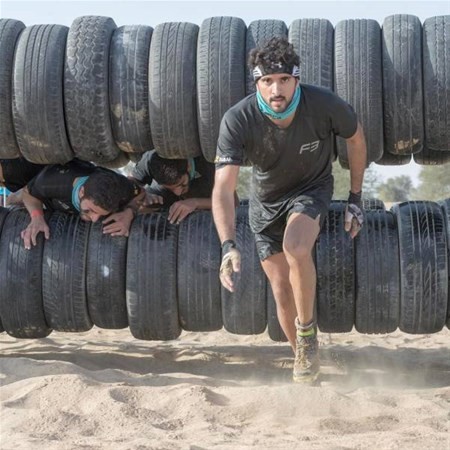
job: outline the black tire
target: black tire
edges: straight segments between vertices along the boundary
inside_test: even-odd
[[[98,164],[99,166],[111,169],[118,169],[126,166],[129,162],[131,153],[127,153],[122,151],[120,151],[118,155],[114,160],[107,162],[103,162]]]
[[[112,134],[109,101],[109,53],[111,37],[116,26],[111,18],[96,16],[83,16],[74,20],[68,33],[64,79],[64,86],[65,112],[68,132],[71,145],[76,156],[80,159],[100,163],[114,160],[119,155],[119,149],[115,144]]]
[[[242,19],[231,17],[215,17],[204,20],[201,26],[198,38],[197,59],[197,83],[199,135],[202,152],[207,161],[214,162],[221,120],[225,112],[245,96],[245,47],[246,25]]]
[[[74,155],[70,146],[68,139],[64,117],[63,90],[63,77],[65,52],[68,28],[60,25],[36,25],[27,28],[22,32],[17,45],[14,64],[13,83],[13,116],[16,136],[21,153],[28,161],[39,164],[63,164],[73,159]]]
[[[9,212],[10,211],[6,208],[0,206],[0,238],[1,240],[1,236],[2,228],[3,224]],[[1,317],[1,312],[0,315],[0,333],[4,331],[4,328],[2,324]]]
[[[420,165],[440,165],[445,164],[450,162],[450,152],[437,151],[431,150],[425,144],[421,152],[414,154],[413,157],[415,162]]]
[[[89,223],[83,221],[77,216],[59,212],[55,212],[51,217],[48,223],[50,230],[50,238],[45,242],[43,255],[42,276],[43,301],[46,321],[50,327],[57,331],[80,332],[91,330],[93,324],[89,316],[86,295],[86,259],[89,229]]]
[[[102,232],[102,224],[98,222],[91,225],[89,234],[86,269],[87,301],[90,318],[95,326],[107,329],[120,329],[128,327],[128,320],[126,302],[126,285],[125,278],[126,272],[127,238],[123,237],[112,237]]]
[[[367,164],[380,159],[383,153],[383,120],[381,42],[381,32],[379,24],[375,20],[365,19],[339,21],[335,29],[335,90],[338,95],[352,105],[364,130],[367,148]],[[337,144],[339,159],[348,162],[346,143],[343,138],[337,137]]]
[[[288,38],[288,30],[286,24],[280,20],[266,19],[264,20],[256,20],[251,22],[248,27],[246,37],[246,58],[247,60],[251,50],[257,47],[262,46],[273,37],[279,37]],[[246,66],[247,70],[246,75],[246,95],[256,92],[255,82],[252,73],[249,71],[247,63]]]
[[[212,331],[221,329],[223,325],[221,313],[221,292],[219,274],[221,259],[221,251],[220,242],[212,218],[211,211],[199,211],[191,214],[179,226],[177,269],[178,303],[180,324],[186,331]]]
[[[355,283],[354,260],[354,244],[348,233],[344,229],[344,221],[345,201],[333,201],[330,206],[329,211],[320,233],[316,244],[317,274],[317,282],[316,293],[319,331],[332,333],[337,332],[349,332],[353,328],[355,312]]]
[[[178,227],[169,223],[166,214],[153,213],[146,215],[140,215],[133,221],[128,242],[128,248],[126,284],[128,320],[131,333],[136,339],[151,340],[167,340],[176,339],[181,333],[178,317],[176,277]]]
[[[149,76],[150,120],[153,142],[159,155],[165,158],[185,158],[197,156],[201,154],[197,120],[196,75],[196,52],[199,27],[194,24],[182,22],[168,22],[156,26],[153,35],[150,49]]]
[[[334,73],[333,64],[334,42],[334,29],[331,23],[325,19],[298,19],[293,21],[289,28],[289,40],[293,45],[296,52],[300,58],[300,82],[310,84],[333,90],[333,79]]]
[[[248,206],[239,206],[236,211],[236,241],[238,249],[241,251],[241,271],[238,276],[234,277],[235,287],[234,293],[230,292],[221,286],[222,310],[222,316],[225,329],[231,333],[248,335],[253,334],[258,334],[264,332],[267,324],[267,312],[266,289],[267,281],[257,254],[254,236],[249,227],[248,210]]]
[[[0,314],[3,326],[9,335],[18,338],[43,338],[52,333],[46,322],[44,312],[42,292],[42,259],[44,244],[44,238],[41,232],[37,239],[37,244],[32,250],[25,250],[21,233],[27,226],[29,222],[29,214],[25,209],[10,212],[7,216],[2,229],[2,238],[0,242],[0,267],[5,269],[0,271]]]
[[[401,291],[400,318],[399,327],[401,331],[413,334],[432,333],[440,331],[443,327],[446,321],[448,298],[448,276],[446,240],[443,213],[440,207],[435,202],[418,201],[414,202],[406,202],[392,206],[397,219],[399,239],[400,257]]]
[[[423,25],[423,65],[424,99],[425,137],[426,146],[433,151],[450,152],[450,43],[449,39],[450,33],[450,15],[439,16],[426,19]]]
[[[449,329],[450,327],[450,198],[439,202],[443,212],[443,216],[445,225],[447,242],[448,270],[449,277],[448,286],[449,284],[448,293],[448,298],[447,313],[446,324]]]
[[[379,199],[373,198],[363,198],[362,201],[362,206],[365,211],[372,210],[385,210],[385,206],[383,201]]]
[[[113,32],[110,51],[110,75],[109,82],[112,131],[117,146],[124,152],[144,152],[153,149],[153,145],[150,127],[148,87],[149,53],[153,28],[141,25],[133,25],[119,27]]]
[[[412,154],[404,155],[394,155],[384,150],[383,155],[380,159],[375,162],[375,164],[384,166],[389,165],[394,165],[396,166],[401,165],[405,165],[410,163],[412,158]]]
[[[422,75],[422,29],[420,20],[415,16],[403,14],[397,14],[386,17],[383,23],[382,34],[383,82],[384,139],[384,152],[389,152],[396,155],[412,154],[421,151],[424,141]]]
[[[0,119],[0,158],[17,158],[20,154],[14,131],[12,107],[12,82],[14,58],[15,49],[17,41],[25,25],[20,21],[12,19],[0,19]]]
[[[399,321],[400,287],[399,258],[398,237],[394,215],[390,211],[378,210],[370,210],[365,215],[365,223],[355,241],[356,283],[356,304],[355,327],[359,333],[390,333],[397,329]]]
[[[270,339],[276,342],[287,342],[288,340],[284,333],[278,320],[276,303],[270,283],[267,280],[267,312],[268,332]]]
[[[0,237],[1,239],[1,234],[4,221],[5,221],[7,216],[10,211],[10,209],[0,206]]]

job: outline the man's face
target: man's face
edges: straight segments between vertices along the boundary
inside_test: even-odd
[[[100,219],[110,214],[110,212],[96,205],[95,205],[93,201],[84,197],[80,199],[80,216],[82,220],[87,221],[96,222]]]
[[[189,190],[189,176],[186,172],[178,181],[178,182],[172,185],[166,185],[168,184],[161,185],[165,188],[169,190],[177,196],[180,196],[186,194]]]
[[[284,112],[290,103],[294,95],[298,83],[296,78],[288,74],[281,73],[279,74],[271,74],[263,76],[257,81],[256,86],[264,100],[271,108],[274,111],[280,113]]]

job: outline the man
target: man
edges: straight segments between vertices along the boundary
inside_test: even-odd
[[[316,381],[320,369],[317,335],[313,312],[316,282],[316,275],[312,251],[328,209],[333,194],[332,159],[332,146],[333,134],[343,137],[347,142],[351,181],[345,228],[354,237],[362,226],[361,189],[366,162],[366,150],[363,132],[351,107],[330,91],[312,86],[299,84],[299,59],[288,40],[273,37],[264,47],[251,51],[249,64],[254,76],[257,92],[245,98],[226,112],[222,121],[218,141],[215,183],[213,194],[213,215],[222,245],[222,262],[219,276],[224,287],[233,292],[234,287],[232,273],[240,271],[240,254],[235,242],[235,218],[233,194],[238,179],[239,167],[247,159],[253,166],[253,192],[249,204],[250,227],[255,234],[256,247],[264,270],[271,284],[276,302],[279,321],[295,353],[293,379],[298,382]]]
[[[214,181],[215,168],[213,164],[206,161],[202,156],[188,159],[166,159],[158,155],[154,149],[145,153],[133,170],[131,178],[135,180],[142,185],[150,185],[147,189],[147,205],[163,205],[169,209],[168,220],[172,223],[179,223],[195,210],[200,209],[211,209],[211,198]]]
[[[21,235],[26,249],[30,249],[32,245],[36,245],[36,237],[39,232],[43,232],[47,240],[50,236],[49,228],[44,218],[43,206],[52,211],[63,211],[74,214],[80,214],[81,220],[96,222],[102,218],[108,216],[103,222],[103,232],[115,236],[128,236],[130,226],[140,202],[144,196],[143,189],[135,183],[124,176],[110,170],[95,166],[90,163],[78,160],[74,160],[62,165],[49,165],[27,184],[23,191],[23,202],[31,217],[30,223]]]
[[[22,203],[22,193],[21,189],[42,170],[46,166],[32,163],[23,158],[16,158],[14,159],[0,159],[0,187],[6,187],[12,194],[9,195],[6,202],[6,205]]]

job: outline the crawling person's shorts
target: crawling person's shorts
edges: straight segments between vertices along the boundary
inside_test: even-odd
[[[273,255],[283,251],[283,238],[287,222],[291,213],[302,213],[315,220],[320,214],[320,226],[322,226],[327,215],[329,206],[333,195],[333,178],[328,182],[323,183],[308,190],[303,190],[300,192],[292,192],[278,201],[269,203],[265,202],[259,202],[253,198],[250,202],[250,208],[249,212],[250,226],[255,235],[256,246],[259,258],[262,261]]]

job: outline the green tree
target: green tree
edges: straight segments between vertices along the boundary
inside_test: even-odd
[[[423,166],[419,174],[419,184],[416,190],[416,195],[417,199],[435,201],[450,198],[450,163],[437,166]]]
[[[364,176],[364,180],[362,190],[364,198],[377,198],[380,185],[379,176],[373,164],[371,164],[366,170]]]
[[[332,168],[334,180],[334,190],[333,199],[341,199],[345,200],[348,198],[350,187],[350,173],[348,169],[343,169],[340,165],[338,161],[333,163]]]
[[[387,202],[401,202],[410,200],[413,193],[413,186],[412,181],[410,177],[406,175],[394,177],[392,178],[388,178],[386,182],[380,184],[378,191],[378,196],[382,201]]]
[[[237,188],[237,193],[240,200],[249,198],[251,190],[252,171],[252,167],[241,167],[239,173],[238,183]]]

